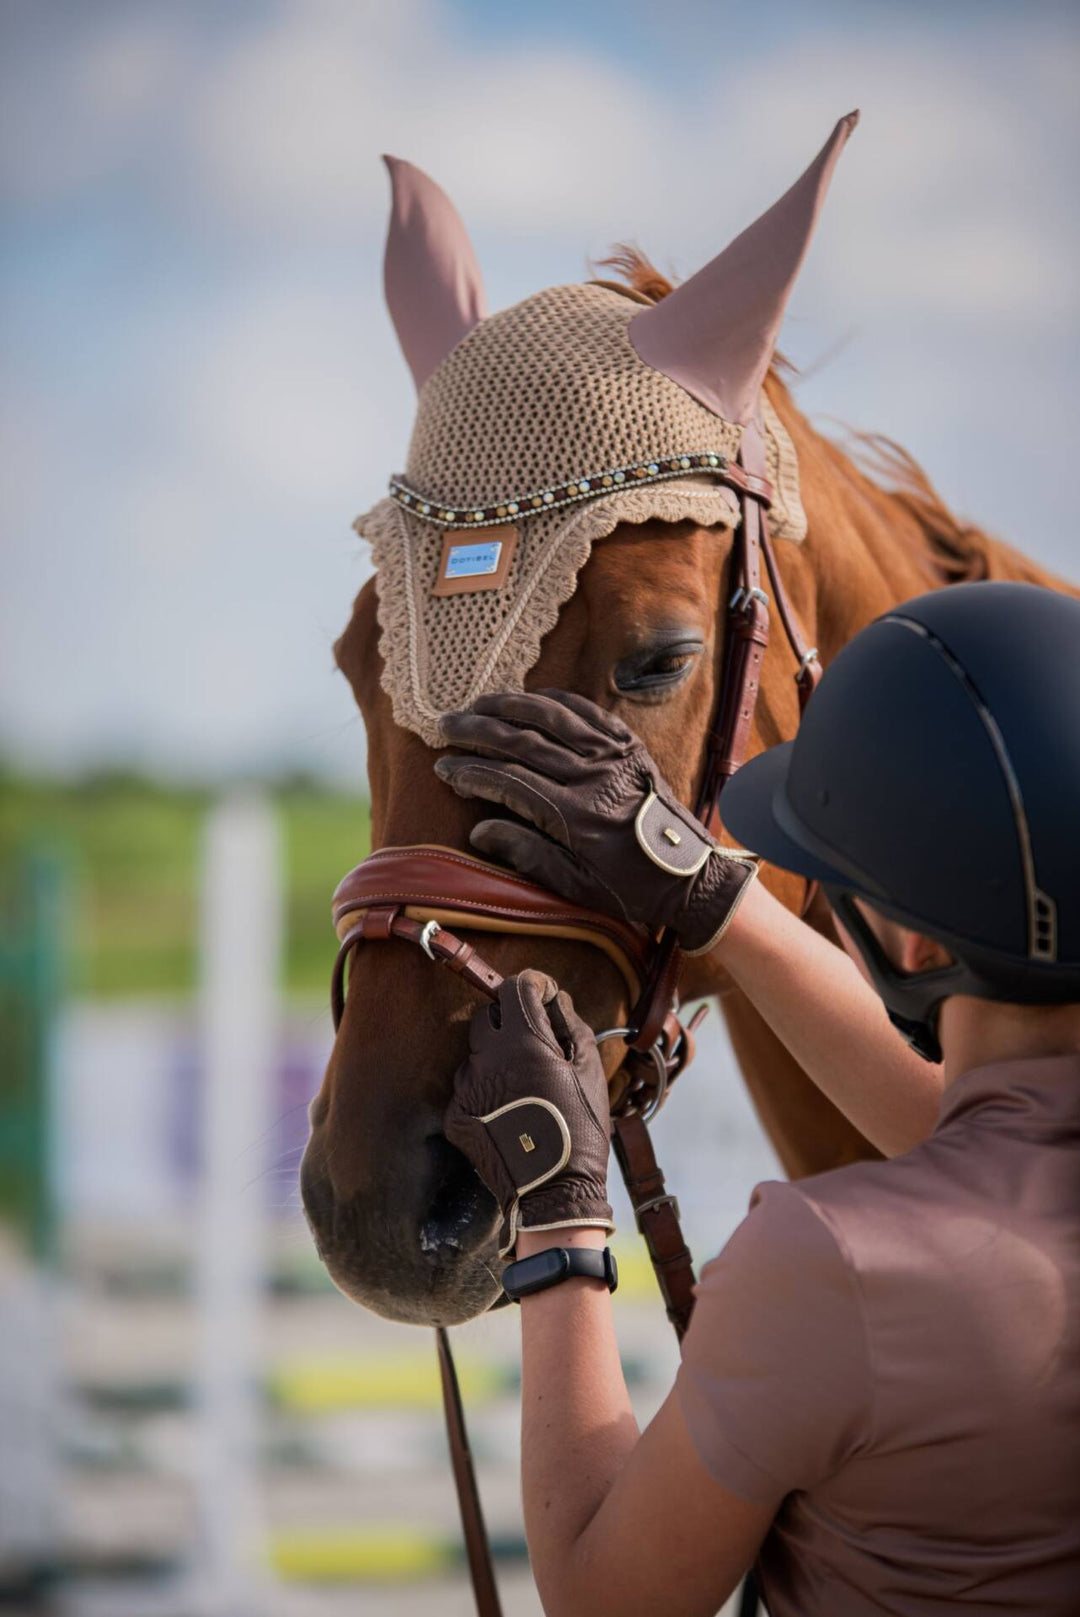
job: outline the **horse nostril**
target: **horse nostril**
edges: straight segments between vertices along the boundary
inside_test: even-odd
[[[426,1255],[434,1258],[444,1249],[449,1248],[459,1252],[474,1245],[491,1231],[497,1210],[494,1199],[467,1159],[441,1134],[429,1137],[425,1143],[433,1158],[432,1169],[433,1193],[419,1230],[420,1249]]]

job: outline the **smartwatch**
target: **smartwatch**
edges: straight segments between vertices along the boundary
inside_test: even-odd
[[[594,1248],[575,1247],[571,1248],[552,1248],[511,1263],[503,1272],[502,1283],[506,1297],[515,1302],[520,1302],[521,1298],[549,1288],[571,1277],[580,1276],[603,1280],[611,1293],[616,1290],[618,1281],[616,1261],[609,1248],[598,1250]]]

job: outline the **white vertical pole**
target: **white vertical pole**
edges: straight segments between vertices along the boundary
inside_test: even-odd
[[[282,921],[280,849],[274,812],[266,800],[251,793],[224,798],[210,813],[205,833],[201,902],[201,1025],[203,1060],[202,1152],[203,1170],[197,1258],[200,1347],[198,1379],[200,1433],[197,1487],[200,1534],[195,1578],[197,1605],[206,1617],[263,1617],[267,1609],[257,1470],[259,1428],[257,1331],[263,1267],[264,1157],[273,1116],[271,1086],[277,1041],[278,991]]]

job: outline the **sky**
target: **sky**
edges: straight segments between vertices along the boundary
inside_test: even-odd
[[[796,397],[816,421],[884,432],[912,450],[956,509],[1073,578],[1080,575],[1072,469],[1078,457],[1080,10],[1067,5],[841,3],[555,0],[528,6],[469,0],[0,0],[0,511],[0,758],[53,772],[116,764],[209,778],[300,767],[347,782],[362,778],[363,731],[330,650],[370,565],[350,525],[404,463],[414,392],[381,301],[387,182],[377,154],[387,149],[424,166],[454,197],[479,251],[492,308],[586,273],[586,261],[629,237],[670,271],[692,273],[788,187],[844,112],[862,108],[780,340],[802,371]]]

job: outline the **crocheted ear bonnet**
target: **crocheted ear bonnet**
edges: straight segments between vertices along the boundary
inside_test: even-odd
[[[459,217],[443,191],[412,165],[388,158],[395,198],[386,255],[386,297],[420,396],[405,472],[391,479],[389,495],[354,524],[373,545],[384,687],[392,699],[395,721],[439,747],[441,714],[469,705],[483,691],[520,688],[594,544],[624,522],[667,521],[731,527],[738,519],[738,502],[716,475],[737,456],[774,485],[770,531],[798,543],[806,528],[792,442],[761,388],[786,303],[840,150],[856,115],[840,122],[816,161],[784,197],[712,263],[658,303],[602,281],[551,288],[487,317],[479,269]]]

